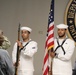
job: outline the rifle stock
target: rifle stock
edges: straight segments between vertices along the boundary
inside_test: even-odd
[[[15,75],[18,75],[18,68],[19,60],[20,52],[18,44],[17,46],[17,52],[16,57],[15,70]],[[20,41],[20,24],[19,22],[18,33],[18,41]]]

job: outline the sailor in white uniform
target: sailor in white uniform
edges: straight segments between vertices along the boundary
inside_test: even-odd
[[[51,52],[50,54],[53,59],[52,69],[53,75],[72,75],[72,68],[71,59],[74,51],[75,45],[74,41],[66,37],[66,33],[68,26],[63,24],[59,24],[61,25],[57,25],[58,31],[57,31],[58,33],[58,37],[55,39],[54,44],[54,52]]]
[[[31,39],[29,39],[29,36],[32,30],[32,29],[28,27],[21,27],[21,36],[22,36],[22,41],[18,41],[15,44],[13,49],[13,52],[12,52],[12,59],[13,59],[13,63],[15,65],[16,62],[17,43],[19,45],[20,48],[23,48],[21,51],[21,53],[20,53],[20,61],[19,61],[19,66],[18,66],[18,75],[33,75],[33,72],[34,72],[33,58],[34,54],[37,52],[37,43],[35,41],[32,41]],[[25,45],[26,45],[26,46]],[[25,47],[24,46],[25,46]],[[24,48],[23,47],[24,47]]]

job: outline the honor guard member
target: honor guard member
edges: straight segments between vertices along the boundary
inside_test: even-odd
[[[1,46],[0,47],[1,49],[5,49],[5,50],[9,48],[11,45],[11,44],[7,37],[3,35],[3,31],[1,29],[0,31],[0,36],[2,36],[4,40]]]
[[[50,54],[53,59],[52,69],[53,75],[72,75],[72,68],[71,59],[74,51],[75,45],[74,41],[66,37],[66,33],[68,26],[63,24],[59,24],[58,26],[57,24],[58,31],[57,29],[58,37],[55,39],[54,44],[54,51],[52,52],[50,52]]]
[[[13,62],[13,63],[15,67],[16,59],[17,45],[18,43],[18,47],[19,46],[21,50],[19,62],[18,71],[18,75],[33,75],[34,70],[33,59],[34,54],[37,52],[37,43],[36,42],[31,40],[29,37],[32,30],[31,28],[27,27],[21,27],[21,33],[22,41],[17,41],[14,46],[12,54]]]

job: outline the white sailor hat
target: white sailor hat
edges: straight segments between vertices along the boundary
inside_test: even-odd
[[[32,29],[28,27],[21,27],[21,30],[26,30],[30,32],[32,31]]]
[[[67,29],[68,27],[68,26],[64,24],[60,24],[56,26],[58,29]]]

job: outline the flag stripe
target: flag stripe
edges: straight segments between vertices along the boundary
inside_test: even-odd
[[[48,44],[49,39],[52,38],[53,38],[54,34],[52,32],[52,34],[48,36],[47,42]]]
[[[48,44],[48,50],[49,50],[54,46],[54,42],[52,40],[52,42]]]
[[[46,69],[43,75],[48,75],[48,67],[46,67]]]
[[[54,38],[50,38],[52,39],[49,39],[48,44],[54,40]]]
[[[48,54],[47,53],[44,59],[44,64],[45,64],[48,58]]]
[[[54,25],[52,25],[48,30],[48,32],[53,29],[54,29]]]

